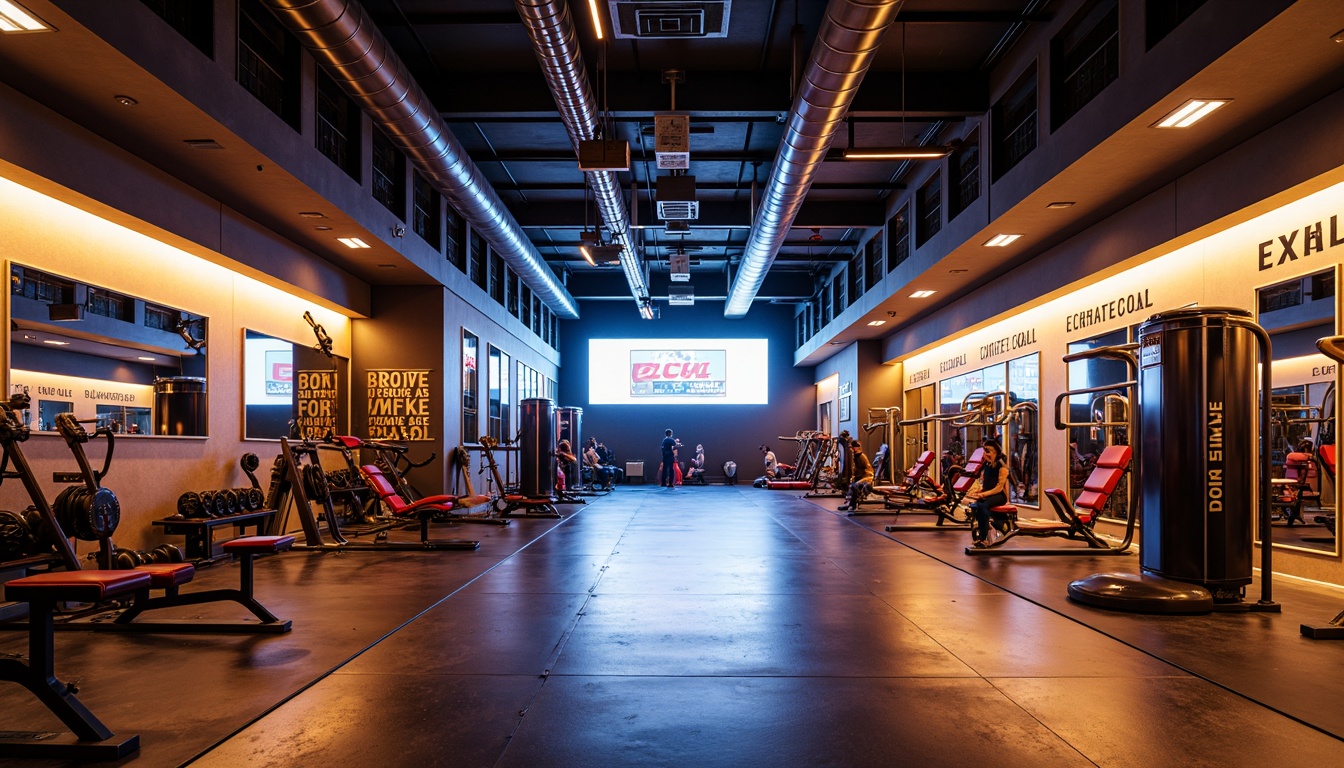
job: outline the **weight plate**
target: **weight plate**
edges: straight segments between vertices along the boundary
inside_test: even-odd
[[[120,570],[127,570],[134,569],[139,563],[138,555],[130,550],[122,549],[118,549],[114,555],[113,564],[114,568]]]
[[[224,517],[230,514],[229,509],[228,500],[222,492],[216,491],[212,496],[214,515],[216,517]]]
[[[265,509],[265,496],[259,488],[253,488],[248,490],[248,494],[252,509],[257,510]]]
[[[75,535],[74,528],[74,516],[72,510],[71,498],[77,491],[82,490],[84,486],[68,486],[59,492],[52,504],[52,510],[61,530],[60,535],[67,538]]]
[[[114,492],[106,488],[100,488],[90,493],[86,490],[84,496],[88,499],[86,508],[87,512],[82,522],[87,528],[87,532],[91,534],[90,541],[99,540],[109,538],[113,535],[120,522],[120,507],[119,502]]]
[[[178,497],[177,508],[179,514],[186,518],[196,518],[204,516],[204,507],[200,494],[193,492],[187,492]]]

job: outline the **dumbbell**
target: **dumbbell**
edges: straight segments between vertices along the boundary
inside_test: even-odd
[[[196,492],[186,492],[179,496],[177,503],[177,508],[178,512],[182,517],[190,519],[195,518],[208,517],[206,507],[200,494]]]
[[[184,552],[177,546],[170,544],[160,544],[148,553],[149,561],[155,563],[180,563],[186,560]]]

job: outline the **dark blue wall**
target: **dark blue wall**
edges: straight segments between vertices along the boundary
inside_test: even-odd
[[[749,482],[761,474],[762,457],[756,446],[769,442],[783,461],[792,462],[797,443],[779,441],[778,436],[815,428],[815,400],[812,368],[793,368],[793,314],[791,306],[756,304],[743,320],[724,320],[722,302],[707,302],[691,307],[662,307],[660,320],[640,320],[632,301],[581,302],[581,320],[560,323],[561,359],[558,406],[583,407],[583,437],[597,437],[613,450],[620,465],[628,461],[644,461],[647,481],[655,483],[664,429],[671,428],[687,447],[679,458],[689,460],[697,443],[704,443],[710,477],[720,477],[725,460],[737,461],[739,482]],[[589,405],[588,400],[588,339],[593,338],[767,338],[769,342],[769,404],[681,406]],[[626,376],[623,370],[612,375]]]

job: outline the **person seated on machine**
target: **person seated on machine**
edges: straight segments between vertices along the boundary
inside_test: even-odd
[[[778,473],[778,462],[776,456],[769,446],[764,444],[759,446],[759,451],[760,449],[764,456],[765,479],[772,480],[776,478]]]
[[[596,449],[597,443],[595,438],[589,438],[584,453],[584,463],[590,470],[592,474],[592,481],[594,485],[600,485],[600,490],[611,490],[613,477],[612,468],[603,465]]]
[[[555,452],[556,463],[556,480],[555,485],[557,492],[564,493],[566,490],[566,476],[563,469],[564,466],[572,466],[577,459],[568,440],[561,440],[557,445]]]
[[[966,494],[965,499],[972,502],[974,518],[972,547],[987,547],[989,542],[990,512],[991,508],[1007,504],[1007,493],[1009,474],[1007,463],[1004,458],[999,440],[992,438],[982,441],[983,461],[981,473],[980,489]]]
[[[849,511],[857,508],[871,490],[875,477],[875,472],[873,464],[866,455],[859,440],[855,439],[851,441],[851,455],[852,475],[845,503],[838,507],[838,511]]]
[[[689,463],[685,481],[688,484],[694,483],[703,485],[707,484],[705,478],[705,459],[703,445],[697,443],[694,456]]]

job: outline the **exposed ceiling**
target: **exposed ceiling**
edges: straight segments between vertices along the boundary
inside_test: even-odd
[[[792,102],[791,73],[806,63],[827,4],[824,0],[732,0],[723,37],[612,39],[611,9],[627,2],[599,3],[607,41],[598,43],[586,2],[570,3],[589,76],[608,125],[607,138],[630,142],[631,172],[619,174],[623,188],[640,201],[631,217],[638,251],[649,265],[653,293],[665,291],[669,257],[676,252],[689,256],[698,298],[726,295],[730,264],[740,258],[749,235],[753,205],[770,170]],[[476,163],[498,191],[548,263],[569,273],[568,289],[578,298],[629,298],[617,265],[588,266],[580,252],[581,234],[601,221],[517,10],[511,0],[478,0],[447,5],[433,0],[366,0],[365,6]],[[1028,22],[1046,20],[1042,0],[907,0],[886,36],[850,112],[854,147],[912,144],[929,134],[932,126],[987,112],[987,70]],[[833,144],[833,158],[824,163],[762,289],[761,298],[798,298],[812,295],[816,276],[851,257],[869,229],[883,225],[886,198],[901,187],[905,166],[898,162],[845,162],[838,159],[839,144]],[[675,78],[675,110],[690,115],[690,166],[700,212],[684,233],[668,232],[655,207],[655,180],[670,173],[658,170],[654,152],[654,114],[673,109]],[[677,2],[670,4],[682,10],[698,3]]]

